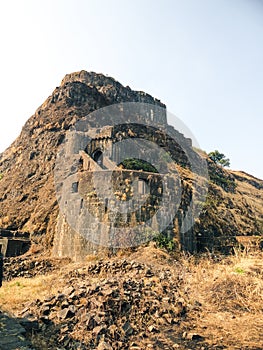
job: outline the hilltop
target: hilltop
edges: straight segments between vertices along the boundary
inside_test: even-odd
[[[166,107],[163,103],[143,92],[134,91],[129,87],[125,87],[112,78],[92,72],[80,71],[65,76],[61,83],[38,109],[32,117],[28,119],[19,136],[0,157],[0,191],[1,195],[0,228],[29,232],[35,241],[40,241],[48,250],[52,246],[59,212],[55,190],[53,174],[58,148],[64,140],[67,131],[78,121],[97,109],[121,102],[141,102],[151,104],[155,106]],[[215,164],[202,151],[202,157],[207,160],[210,179],[209,184],[209,191],[205,205],[194,227],[194,233],[198,240],[197,245],[199,249],[212,248],[216,246],[233,244],[233,237],[238,236],[262,235],[263,225],[263,181],[243,172],[229,171]],[[178,165],[178,169],[185,189],[191,186],[192,170]],[[96,120],[90,120],[90,126],[97,127]]]

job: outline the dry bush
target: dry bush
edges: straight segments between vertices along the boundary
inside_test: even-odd
[[[263,340],[262,336],[263,320],[262,316],[263,308],[263,256],[262,252],[252,252],[236,250],[234,255],[228,256],[213,255],[208,253],[199,257],[183,255],[180,260],[185,272],[184,281],[184,287],[187,291],[193,306],[190,312],[190,323],[185,326],[192,327],[193,322],[195,325],[195,331],[204,336],[210,345],[223,345],[229,349],[259,349],[263,348]],[[195,306],[197,300],[202,305],[197,310]]]
[[[240,274],[240,272],[236,272],[223,275],[213,281],[208,286],[207,301],[212,304],[219,311],[246,311],[250,312],[257,311],[263,311],[263,306],[262,302],[263,298],[263,281],[260,279],[253,276],[246,276],[245,273]]]
[[[43,247],[36,243],[32,243],[27,253],[25,254],[28,255],[36,255],[42,252],[43,252]]]

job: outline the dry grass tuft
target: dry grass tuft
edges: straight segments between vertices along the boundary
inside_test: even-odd
[[[24,308],[24,303],[31,302],[37,299],[42,300],[46,297],[50,295],[55,294],[65,286],[65,274],[78,266],[78,265],[73,263],[69,263],[65,261],[65,266],[54,272],[48,274],[32,277],[34,278],[25,278],[23,277],[15,278],[10,281],[4,281],[2,286],[0,289],[0,309],[11,313],[16,314]]]
[[[234,256],[224,257],[218,256],[216,262],[213,256],[209,254],[198,259],[185,256],[182,260],[185,270],[185,288],[188,292],[193,303],[197,300],[202,304],[201,309],[196,312],[192,311],[192,319],[191,323],[195,322],[195,330],[204,336],[210,344],[223,345],[230,349],[242,349],[246,347],[250,349],[256,349],[263,348],[263,339],[262,335],[263,321],[263,256],[262,252],[252,252],[236,250]]]
[[[11,312],[15,313],[20,310],[22,305],[26,302],[44,298],[47,294],[55,292],[57,290],[57,286],[54,282],[55,276],[53,275],[49,275],[47,276],[38,276],[34,278],[16,278],[9,282],[4,282],[2,287],[0,290],[0,307],[2,310]]]
[[[263,311],[263,306],[262,302],[263,298],[263,282],[261,279],[250,276],[246,276],[245,273],[233,272],[221,276],[217,278],[213,281],[211,281],[211,285],[207,285],[207,289],[208,295],[207,301],[214,305],[215,308],[219,311],[228,311],[232,312],[239,311],[247,312],[258,311]]]

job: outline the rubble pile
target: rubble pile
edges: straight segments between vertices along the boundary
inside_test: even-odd
[[[26,304],[21,316],[39,324],[38,331],[50,335],[49,342],[53,339],[57,347],[65,349],[140,349],[144,346],[153,345],[164,337],[163,344],[169,347],[176,342],[163,334],[175,334],[174,329],[179,327],[182,320],[186,317],[189,304],[186,292],[183,296],[179,288],[183,280],[183,271],[178,270],[178,274],[174,274],[169,270],[161,269],[157,270],[142,263],[125,259],[105,262],[99,261],[88,266],[73,270],[65,276],[66,286],[55,295],[51,295],[42,300],[37,300],[30,304]]]
[[[61,268],[69,259],[42,258],[42,259],[23,256],[19,257],[12,257],[4,259],[4,281],[8,281],[16,277],[23,277],[30,278],[34,277],[38,275],[44,275],[51,272]]]

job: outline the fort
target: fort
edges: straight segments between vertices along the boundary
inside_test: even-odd
[[[191,140],[183,137],[183,135],[175,131],[177,138],[169,137],[166,132],[147,125],[132,123],[111,126],[107,125],[100,128],[89,128],[87,132],[77,131],[68,136],[64,151],[69,156],[75,154],[74,172],[71,164],[62,163],[58,166],[64,175],[57,181],[59,187],[64,189],[59,194],[61,211],[59,215],[54,241],[53,254],[60,257],[71,256],[75,260],[82,260],[86,255],[102,249],[124,248],[138,245],[151,239],[158,233],[164,231],[167,237],[174,240],[180,248],[190,251],[196,251],[196,240],[192,229],[182,235],[180,231],[185,213],[185,209],[178,200],[181,196],[181,181],[177,171],[171,172],[168,163],[167,152],[175,157],[177,164],[185,167],[189,166],[187,157],[182,146],[182,138],[184,147],[191,149]],[[140,159],[153,159],[158,157],[157,170],[154,165]],[[153,149],[152,142],[158,147]]]
[[[170,117],[164,104],[146,93],[133,90],[110,77],[92,72],[80,71],[65,76],[61,83],[29,119],[25,124],[19,136],[6,151],[0,154],[0,182],[1,202],[0,225],[2,229],[1,240],[1,251],[6,255],[17,255],[24,252],[30,238],[55,256],[68,256],[75,260],[85,259],[85,255],[102,250],[112,250],[146,241],[161,232],[174,242],[179,249],[191,252],[210,250],[221,250],[236,243],[236,236],[262,236],[262,181],[248,174],[224,169],[207,157],[206,153],[193,147],[192,142],[180,128],[180,121]],[[58,156],[61,145],[66,157],[59,165]],[[174,126],[168,125],[167,114]],[[127,103],[132,107],[125,110]],[[205,179],[209,186],[203,186]],[[203,173],[207,170],[209,177]]]

